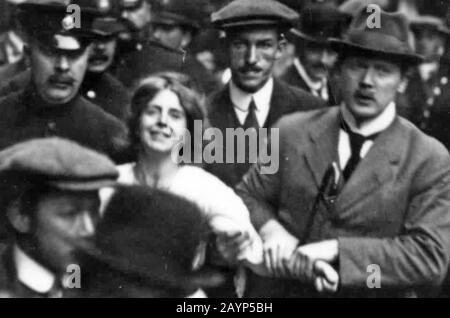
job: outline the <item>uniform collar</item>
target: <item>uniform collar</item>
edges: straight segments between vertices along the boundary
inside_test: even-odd
[[[26,286],[32,290],[38,293],[43,294],[50,292],[55,283],[56,277],[53,273],[34,260],[21,249],[16,245],[13,250],[13,257],[16,268],[17,276],[19,281]]]
[[[263,87],[253,94],[245,92],[238,87],[236,85],[231,78],[229,87],[230,97],[232,102],[235,107],[242,111],[247,111],[250,104],[252,97],[254,100],[258,111],[262,111],[269,108],[273,90],[274,83],[273,78],[270,78]]]
[[[396,117],[396,106],[395,102],[391,102],[384,110],[381,114],[367,122],[365,122],[362,126],[358,128],[355,120],[353,116],[344,104],[341,105],[341,114],[343,118],[347,124],[353,132],[358,133],[364,136],[368,136],[379,133],[383,131],[389,127],[394,121]]]

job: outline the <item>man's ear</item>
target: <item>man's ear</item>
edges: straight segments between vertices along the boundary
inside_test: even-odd
[[[283,55],[285,51],[287,46],[287,42],[286,39],[282,38],[282,39],[278,41],[277,49],[275,57],[276,60],[280,59]]]
[[[397,92],[400,93],[404,93],[407,87],[408,83],[408,77],[406,76],[402,76],[402,79],[397,89]]]
[[[9,221],[12,227],[18,232],[22,234],[27,234],[30,230],[30,218],[29,216],[22,213],[21,212],[21,206],[20,201],[19,199],[14,201],[8,206],[6,214]]]
[[[183,34],[181,42],[181,44],[180,44],[182,49],[186,49],[192,41],[193,36],[191,31],[184,31]]]

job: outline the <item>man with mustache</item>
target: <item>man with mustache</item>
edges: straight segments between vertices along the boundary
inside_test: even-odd
[[[444,280],[450,260],[450,155],[443,145],[427,135],[396,113],[396,97],[409,68],[416,66],[422,61],[421,56],[415,54],[408,41],[408,24],[405,15],[380,11],[380,28],[371,28],[368,22],[372,11],[365,8],[355,18],[342,40],[333,40],[332,45],[340,54],[337,66],[343,103],[339,106],[305,113],[292,114],[281,119],[277,125],[280,130],[280,168],[276,174],[261,174],[261,163],[251,169],[237,189],[249,209],[253,223],[261,235],[266,252],[266,265],[279,275],[294,278],[290,280],[254,278],[250,284],[249,296],[282,297],[317,296],[317,290],[341,297],[349,296],[392,297],[435,295]],[[312,271],[321,278],[310,283],[298,281],[295,277]]]
[[[330,4],[315,4],[304,7],[300,15],[301,19],[298,27],[291,30],[290,35],[296,48],[296,57],[293,63],[280,78],[292,86],[299,87],[326,101],[330,105],[336,105],[337,101],[335,92],[330,85],[331,73],[337,59],[337,54],[330,46],[328,42],[328,38],[339,38],[344,27],[349,17],[339,12],[337,8]]]
[[[27,139],[50,136],[59,136],[74,140],[81,144],[111,156],[115,161],[120,161],[127,144],[127,135],[125,126],[113,116],[105,112],[99,107],[89,102],[79,95],[79,89],[88,65],[88,58],[91,50],[92,32],[91,25],[98,13],[97,9],[91,7],[93,1],[72,1],[82,7],[81,28],[66,28],[73,21],[66,11],[66,1],[48,3],[30,0],[20,5],[18,18],[25,31],[27,39],[26,53],[29,57],[31,68],[31,78],[23,89],[1,100],[2,115],[0,121],[0,149]]]
[[[99,6],[103,6],[101,16],[95,20],[92,29],[94,33],[93,49],[89,58],[89,65],[84,79],[80,89],[81,95],[93,103],[100,106],[104,110],[121,120],[126,121],[128,114],[128,108],[130,100],[128,92],[121,82],[110,72],[111,65],[113,64],[116,53],[118,37],[119,33],[127,30],[119,16],[120,12],[112,0],[94,0]]]
[[[302,90],[288,85],[273,78],[273,72],[275,63],[281,56],[285,46],[284,34],[295,22],[299,15],[288,7],[276,1],[266,0],[256,2],[249,0],[235,0],[212,15],[212,23],[226,34],[224,39],[228,55],[232,77],[228,84],[221,90],[211,95],[208,112],[208,118],[212,127],[220,129],[225,136],[226,128],[241,128],[255,130],[258,134],[258,128],[269,128],[283,115],[293,112],[318,108],[325,105],[321,100]],[[211,163],[206,168],[230,186],[235,186],[249,168],[251,164],[248,159],[243,163],[237,163],[237,151],[234,151],[234,160],[233,164]],[[235,149],[225,149],[224,154]]]
[[[94,236],[99,215],[100,202],[98,190],[103,187],[113,186],[118,175],[115,165],[105,156],[80,146],[74,142],[58,138],[46,138],[26,141],[0,151],[0,183],[2,228],[6,224],[9,230],[8,243],[0,247],[0,294],[4,297],[35,298],[55,298],[77,296],[83,287],[83,282],[80,277],[82,271],[76,252],[81,248],[90,245]]]

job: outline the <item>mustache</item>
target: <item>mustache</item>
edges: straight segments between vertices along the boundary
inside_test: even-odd
[[[105,54],[98,52],[100,53],[95,53],[89,57],[89,61],[101,61],[105,62],[109,60],[109,56]]]
[[[374,93],[362,90],[357,90],[354,95],[356,97],[362,98],[366,98],[374,100],[375,98],[375,97]]]
[[[239,72],[243,73],[252,72],[260,72],[264,70],[259,67],[254,65],[246,65],[240,68],[239,67]]]
[[[70,85],[72,85],[75,81],[71,76],[54,74],[55,75],[51,75],[48,80],[51,83],[60,83]]]

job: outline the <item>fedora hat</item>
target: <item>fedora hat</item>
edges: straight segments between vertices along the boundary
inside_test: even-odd
[[[335,7],[329,4],[313,4],[305,7],[300,13],[300,20],[297,26],[289,31],[295,37],[290,37],[293,39],[297,38],[311,42],[322,44],[327,44],[329,38],[340,38],[341,34],[345,27],[347,27],[351,20],[351,16],[341,12]]]
[[[189,295],[199,288],[222,283],[222,275],[213,270],[205,268],[202,263],[199,251],[209,236],[210,232],[207,222],[197,206],[184,199],[169,193],[143,186],[123,186],[116,189],[104,212],[104,216],[97,227],[95,240],[93,245],[89,247],[82,247],[85,260],[94,260],[109,267],[121,277],[138,277],[140,282],[149,288],[159,287],[176,291],[180,294]]]
[[[341,39],[331,39],[330,43],[333,48],[342,54],[347,54],[351,52],[363,53],[364,55],[384,57],[390,60],[400,61],[410,65],[414,65],[423,61],[423,57],[415,53],[408,40],[409,25],[405,16],[400,13],[390,13],[380,10],[380,27],[369,27],[368,22],[372,13],[369,12],[365,7],[355,18]]]

